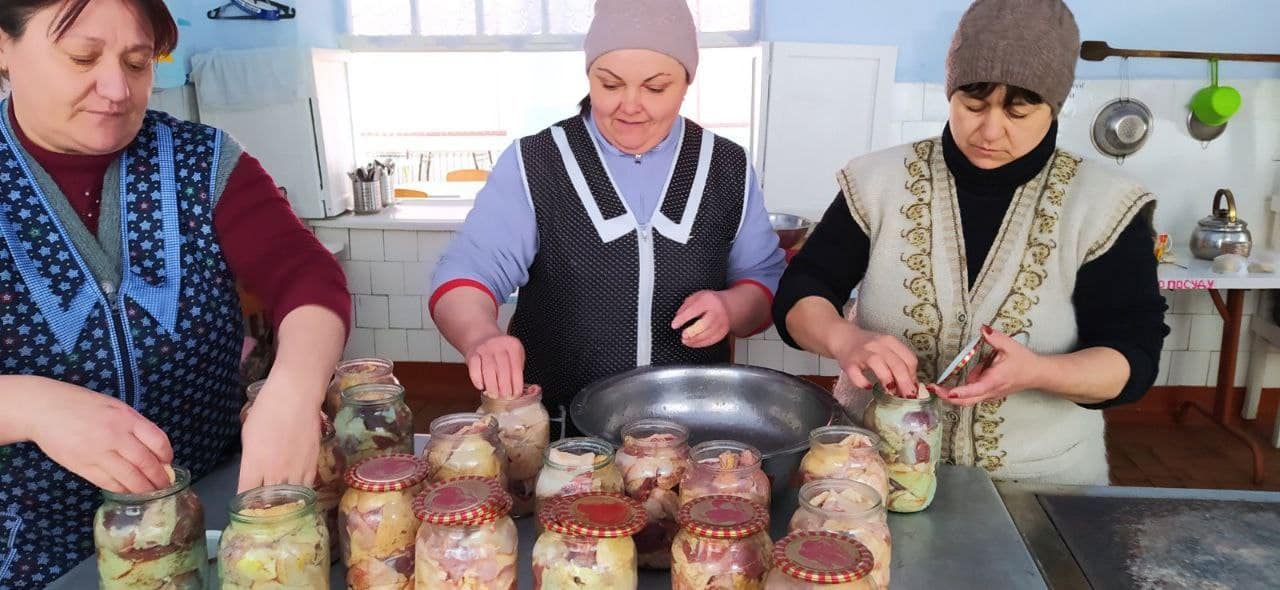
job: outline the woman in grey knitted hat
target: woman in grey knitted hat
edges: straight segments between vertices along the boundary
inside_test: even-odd
[[[430,310],[444,337],[464,354],[475,386],[500,397],[519,396],[526,381],[542,385],[544,402],[555,416],[587,383],[643,365],[729,361],[729,335],[745,336],[769,324],[769,303],[785,263],[745,150],[680,116],[680,107],[698,66],[697,34],[686,0],[599,0],[584,46],[590,93],[581,113],[514,143],[499,159],[464,226],[436,269]],[[498,324],[496,306],[517,289],[521,291],[509,332]]]
[[[1108,169],[1056,148],[1057,118],[1072,86],[1079,36],[1071,11],[1059,0],[977,0],[961,18],[947,57],[946,89],[950,103],[949,122],[939,137],[855,158],[837,174],[839,195],[783,277],[774,306],[775,321],[787,343],[836,359],[844,370],[836,394],[851,404],[864,403],[873,385],[901,398],[934,395],[943,399],[942,447],[923,454],[959,464],[984,466],[996,479],[1103,485],[1109,481],[1100,408],[1138,400],[1155,380],[1163,337],[1165,303],[1158,290],[1150,216],[1155,196]],[[926,503],[933,490],[897,486],[889,498]],[[980,358],[952,376],[942,371],[975,344],[982,352]],[[849,323],[838,323],[840,309],[854,285],[858,286],[857,306]]]

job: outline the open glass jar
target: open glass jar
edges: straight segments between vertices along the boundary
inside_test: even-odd
[[[930,505],[935,495],[937,485],[936,468],[941,454],[942,430],[937,407],[932,396],[923,388],[919,389],[919,397],[908,399],[890,395],[877,385],[874,391],[874,397],[864,415],[868,426],[880,436],[880,454],[884,458],[889,474],[889,492],[886,502],[889,511],[906,513],[922,511]]]
[[[513,500],[512,516],[525,516],[533,514],[537,477],[543,465],[543,456],[550,443],[550,421],[548,412],[541,402],[542,396],[541,388],[536,385],[527,385],[522,396],[514,399],[499,399],[486,395],[482,396],[482,402],[477,412],[494,416],[499,423],[499,438],[507,456],[507,489]]]
[[[622,429],[623,444],[615,456],[622,471],[627,495],[643,504],[648,520],[645,529],[635,535],[640,567],[665,569],[670,567],[672,541],[679,530],[677,519],[680,506],[678,488],[689,462],[688,429],[671,421],[647,418],[628,425]]]
[[[204,516],[200,500],[190,488],[190,474],[183,468],[173,468],[173,483],[166,488],[148,494],[119,494],[103,490],[104,501],[94,516],[94,536],[101,587],[105,589],[166,588],[176,590],[202,590],[208,580],[208,562],[204,536]]]
[[[390,384],[371,384],[352,387],[342,392],[342,407],[335,420],[337,441],[349,466],[376,455],[392,453],[413,453],[412,414],[404,400],[404,389],[398,385]]]
[[[694,446],[691,450],[690,468],[686,471],[680,486],[681,505],[686,504],[695,498],[711,495],[734,495],[767,507],[770,505],[770,481],[762,469],[760,452],[753,446],[733,441],[718,440],[704,442]]]
[[[889,493],[887,467],[879,452],[880,437],[871,431],[853,426],[824,426],[814,430],[810,433],[810,448],[801,461],[800,470],[802,484],[819,479],[840,479],[860,482],[872,487],[884,498]]]
[[[624,493],[624,484],[622,474],[616,463],[614,448],[607,442],[598,438],[582,437],[560,439],[549,446],[543,460],[544,464],[536,485],[536,498],[539,512],[543,503],[550,498],[588,492]]]
[[[506,472],[507,462],[505,449],[499,439],[498,422],[493,415],[475,413],[457,413],[439,417],[430,424],[430,438],[424,450],[424,458],[428,465],[428,479],[431,483],[468,475],[495,478],[505,487],[507,482]]]
[[[375,358],[364,358],[342,361],[335,367],[335,374],[326,392],[325,413],[330,416],[335,416],[341,406],[341,393],[347,389],[358,385],[373,384],[389,384],[400,385],[399,381],[394,374],[394,363],[390,360]]]
[[[329,589],[329,534],[315,508],[315,492],[308,488],[290,485],[270,485],[250,490],[235,497],[230,504],[230,520],[221,537],[218,558],[219,574],[223,590],[256,590],[262,588],[287,589]]]

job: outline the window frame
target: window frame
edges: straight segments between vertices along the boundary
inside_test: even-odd
[[[340,47],[352,51],[395,52],[399,51],[410,52],[439,51],[455,52],[474,51],[486,52],[505,51],[572,51],[581,49],[585,34],[486,35],[481,33],[470,35],[425,35],[420,33],[419,3],[430,0],[408,0],[410,4],[410,21],[411,33],[407,35],[360,35],[349,33],[340,36]],[[752,46],[761,41],[762,29],[763,0],[749,0],[751,27],[742,31],[698,32],[698,46],[708,48]],[[353,20],[353,4],[360,0],[349,0],[346,4],[346,30],[351,32]],[[541,0],[543,28],[547,30],[549,23],[549,3],[556,0]],[[476,0],[477,28],[483,29],[483,7],[485,0]]]

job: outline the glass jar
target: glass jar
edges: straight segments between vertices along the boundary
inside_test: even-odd
[[[422,488],[427,476],[426,462],[408,454],[391,454],[369,458],[350,468],[346,476],[347,489],[340,504],[339,525],[343,562],[347,569],[347,585],[350,590],[405,590],[413,587],[415,544],[419,523],[413,509],[413,500]]]
[[[887,513],[881,496],[871,487],[861,483],[844,480],[816,480],[803,485],[799,492],[799,507],[790,521],[789,532],[806,531],[831,531],[851,534],[870,551],[876,562],[872,574],[877,584],[882,590],[889,587],[892,543],[890,529],[887,522]]]
[[[717,440],[700,443],[691,449],[690,467],[683,477],[680,487],[680,501],[683,505],[698,497],[713,495],[731,495],[741,497],[766,507],[770,505],[770,481],[762,469],[760,452],[752,446],[734,441]]]
[[[507,454],[508,491],[513,499],[512,516],[524,516],[533,514],[536,484],[539,472],[543,465],[543,456],[550,443],[550,421],[548,412],[541,402],[542,394],[541,388],[536,385],[527,385],[522,396],[516,399],[502,400],[485,395],[477,412],[492,415],[499,421],[499,438]]]
[[[414,512],[423,523],[418,530],[416,544],[416,588],[436,590],[512,590],[516,588],[518,535],[516,527],[509,515],[512,499],[493,478],[466,476],[429,485],[414,501]]]
[[[245,392],[246,400],[240,412],[239,418],[242,425],[243,425],[249,414],[251,408],[260,392],[266,383],[265,379],[253,382],[247,386]]]
[[[250,490],[235,497],[230,504],[230,521],[222,534],[218,555],[218,567],[222,590],[297,589],[329,589],[329,534],[315,509],[315,492],[308,488],[291,485],[271,485]]]
[[[767,510],[764,506],[737,496],[709,495],[696,498],[682,507],[678,518],[681,528],[674,542],[672,552],[672,590],[702,590],[710,588],[730,588],[744,590],[761,589],[772,563],[772,544],[766,530],[769,518]]]
[[[337,444],[334,425],[327,416],[321,415],[321,437],[314,488],[316,492],[316,507],[324,520],[330,535],[331,562],[340,558],[338,527],[338,509],[345,487],[346,462]]]
[[[879,449],[888,469],[890,488],[886,503],[890,511],[905,513],[922,511],[930,505],[936,492],[936,468],[941,450],[942,429],[936,405],[931,395],[923,388],[919,388],[919,398],[907,399],[889,395],[877,384],[873,398],[864,415],[867,425],[881,437]]]
[[[507,482],[506,471],[506,453],[498,435],[498,422],[494,416],[476,413],[458,413],[441,416],[430,423],[430,438],[423,452],[423,457],[428,465],[428,480],[433,483],[468,475],[495,478],[505,487]]]
[[[413,454],[413,432],[411,411],[404,402],[404,389],[398,385],[390,384],[371,384],[352,387],[342,392],[342,407],[335,420],[337,439],[348,465],[353,465],[372,456],[389,453]]]
[[[341,393],[347,389],[358,385],[371,384],[387,384],[400,385],[399,380],[393,375],[394,365],[393,361],[377,358],[364,358],[344,361],[340,362],[336,367],[334,376],[326,392],[325,413],[330,416],[335,416],[341,407]]]
[[[208,561],[205,543],[203,510],[200,500],[190,488],[190,473],[183,468],[173,468],[170,487],[144,494],[119,494],[103,490],[103,504],[97,509],[94,519],[94,538],[101,589],[165,588],[176,590],[203,590],[208,578]]]
[[[626,494],[644,505],[648,521],[645,529],[634,536],[640,567],[666,569],[670,567],[672,541],[679,530],[677,519],[680,506],[678,486],[687,468],[689,458],[688,429],[671,421],[656,419],[636,421],[622,429],[623,443],[616,456],[617,463],[622,470]]]
[[[773,559],[776,566],[766,579],[765,590],[876,590],[877,586],[872,570],[875,565],[875,559],[866,547],[850,535],[834,532],[807,531],[793,533],[779,541],[773,551]]]
[[[600,492],[623,493],[624,489],[622,474],[615,461],[614,449],[607,441],[591,437],[574,437],[559,440],[549,446],[543,458],[544,465],[539,475],[535,490],[537,508],[540,512],[542,505],[548,498],[588,492]]]
[[[837,425],[823,427],[813,430],[810,435],[810,446],[800,465],[801,482],[805,483],[818,479],[840,479],[860,482],[870,486],[878,492],[882,498],[887,496],[889,491],[887,467],[878,450],[881,438],[873,432],[858,427]]]
[[[538,538],[532,551],[534,588],[541,590],[603,589],[616,590],[635,590],[638,586],[636,551],[631,536],[643,528],[646,520],[642,506],[622,494],[602,493],[586,493],[553,498],[539,507],[539,519],[544,531]]]

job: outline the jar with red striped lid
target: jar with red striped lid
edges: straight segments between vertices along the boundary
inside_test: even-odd
[[[635,590],[638,586],[636,547],[631,537],[645,527],[646,519],[643,507],[636,501],[620,493],[593,492],[550,498],[539,507],[539,518],[544,528],[532,551],[534,589],[596,588],[614,590]]]
[[[347,488],[340,504],[338,528],[342,545],[343,564],[348,568],[347,585],[350,590],[407,590],[413,588],[415,546],[419,522],[413,510],[413,502],[426,480],[428,467],[425,462],[409,454],[388,454],[363,460],[350,468],[346,476]]]
[[[516,526],[509,515],[512,505],[512,498],[495,479],[476,476],[464,476],[429,485],[414,501],[414,512],[422,522],[417,534],[416,547],[415,583],[417,588],[435,590],[514,590],[516,586],[518,536]]]
[[[875,590],[877,586],[871,572],[874,567],[874,559],[870,551],[850,534],[825,531],[805,531],[791,534],[779,541],[772,554],[775,565],[764,586],[765,590]]]

